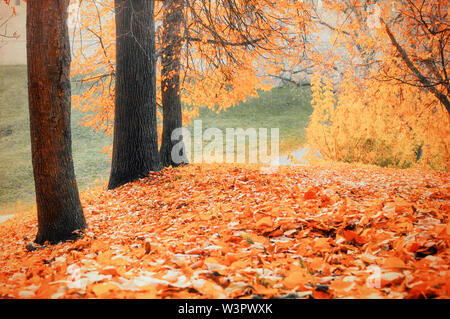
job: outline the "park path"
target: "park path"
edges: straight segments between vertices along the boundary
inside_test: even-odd
[[[306,155],[308,151],[308,147],[303,147],[291,153],[290,155],[294,157],[296,162],[297,163],[292,162],[288,157],[288,155],[283,155],[279,157],[279,165],[306,165],[307,163],[307,159],[305,159],[305,155]],[[318,151],[316,156],[320,158],[321,157],[320,152],[319,154]]]

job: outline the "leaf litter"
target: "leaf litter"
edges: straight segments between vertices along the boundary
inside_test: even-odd
[[[450,186],[448,173],[435,171],[387,169],[353,165],[282,167],[268,174],[259,166],[245,165],[239,166],[210,164],[206,165],[190,165],[175,169],[170,168],[112,191],[99,187],[80,194],[89,229],[79,241],[40,247],[30,243],[37,230],[36,215],[31,212],[0,225],[0,298],[9,298],[450,298],[449,246],[450,234]]]

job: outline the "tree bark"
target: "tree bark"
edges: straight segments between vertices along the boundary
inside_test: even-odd
[[[163,118],[163,125],[162,142],[160,152],[161,161],[162,165],[166,167],[171,166],[175,167],[188,162],[184,150],[176,159],[172,157],[172,150],[175,144],[182,143],[182,137],[172,140],[172,133],[174,130],[182,127],[182,114],[180,92],[180,72],[181,66],[180,59],[182,43],[181,28],[183,20],[183,0],[165,0],[163,10],[163,28],[161,45],[163,45],[161,63],[161,84],[162,96]]]
[[[157,141],[156,115],[155,38],[154,11],[154,1],[144,0],[115,0],[116,30],[116,58],[117,62],[116,78],[115,116],[112,166],[108,188],[113,189],[127,183],[148,176],[149,171],[157,171],[161,169]]]
[[[77,238],[80,234],[74,231],[86,228],[86,224],[81,205],[74,170],[72,155],[70,122],[71,110],[71,99],[70,66],[71,61],[69,37],[66,21],[68,16],[67,11],[69,0],[27,0],[27,57],[31,147],[37,207],[38,223],[38,231],[35,242],[41,244],[47,242],[56,243]]]

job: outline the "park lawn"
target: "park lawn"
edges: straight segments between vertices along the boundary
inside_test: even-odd
[[[34,203],[34,185],[31,161],[31,151],[29,129],[26,65],[17,66],[0,66],[0,214],[8,214],[17,209],[18,201],[21,207],[25,204]],[[105,179],[109,172],[110,164],[108,158],[101,152],[104,146],[111,144],[111,140],[104,134],[94,132],[88,128],[76,124],[86,115],[77,110],[72,110],[72,128],[73,154],[77,179],[81,191],[95,186],[97,180]]]
[[[309,88],[300,88],[290,85],[285,86],[275,87],[271,91],[263,92],[259,92],[259,98],[249,98],[245,103],[241,103],[217,114],[212,110],[205,108],[200,109],[200,115],[199,117],[202,121],[203,129],[214,127],[222,130],[225,134],[226,128],[241,128],[245,130],[249,128],[267,128],[270,136],[270,128],[279,128],[280,140],[280,153],[284,154],[295,150],[301,147],[304,142],[304,130],[309,120],[312,111],[311,102],[311,93]]]
[[[34,185],[32,173],[29,130],[26,65],[0,66],[0,214],[9,214],[18,210],[17,206],[30,205],[34,202]],[[280,128],[280,148],[281,154],[300,147],[304,140],[304,128],[312,111],[310,104],[310,93],[308,89],[300,89],[292,86],[276,87],[268,92],[260,92],[259,98],[252,98],[245,102],[218,114],[210,109],[200,109],[200,118],[204,129],[214,127],[225,130],[227,128]],[[94,132],[89,128],[77,125],[86,114],[77,110],[72,110],[72,130],[73,152],[77,181],[81,191],[88,189],[97,185],[108,178],[110,167],[110,161],[102,151],[104,146],[111,145],[113,141],[104,134]]]

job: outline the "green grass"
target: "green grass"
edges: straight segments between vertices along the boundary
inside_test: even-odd
[[[17,201],[24,203],[30,203],[34,201],[34,182],[32,173],[29,128],[26,66],[21,65],[17,66],[0,66],[0,214],[10,212]],[[105,155],[101,152],[104,146],[112,144],[110,140],[104,134],[93,132],[90,128],[82,127],[77,124],[85,114],[76,110],[72,110],[72,119],[73,154],[75,166],[75,171],[80,190],[87,189],[95,185],[97,179],[106,179],[109,173],[110,164]]]
[[[294,86],[289,85],[281,87],[277,87],[268,92],[259,92],[259,98],[251,98],[246,102],[221,112],[217,115],[214,111],[204,108],[200,109],[200,115],[199,117],[202,121],[203,130],[213,127],[221,129],[224,133],[226,128],[243,128],[244,130],[250,128],[279,128],[280,132],[280,152],[283,153],[289,152],[299,148],[304,142],[304,130],[309,120],[312,110],[310,102],[310,97],[311,93],[309,88],[305,88],[301,89]]]
[[[28,111],[26,66],[0,66],[0,213],[10,213],[16,202],[27,203],[34,203],[34,185],[31,162]],[[304,128],[312,111],[310,104],[310,90],[288,86],[276,88],[269,92],[261,92],[259,98],[253,99],[218,114],[208,109],[201,109],[200,116],[204,129],[214,127],[225,130],[227,128],[280,128],[281,152],[290,151],[300,147],[304,138]],[[90,128],[82,127],[77,124],[85,114],[77,110],[72,110],[72,128],[73,154],[75,165],[75,171],[80,190],[88,189],[96,184],[96,180],[106,180],[109,174],[110,162],[102,152],[103,147],[112,143],[106,135],[93,132]]]

